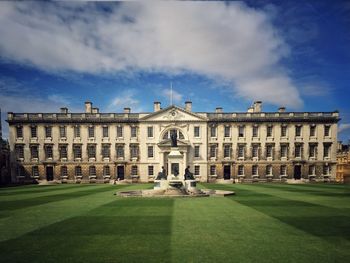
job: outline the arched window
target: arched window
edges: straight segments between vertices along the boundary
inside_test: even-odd
[[[172,130],[168,130],[168,131],[164,133],[163,137],[163,141],[164,140],[170,139],[170,135]],[[176,129],[172,129],[175,130],[177,133],[177,138],[180,139],[184,139],[184,135],[183,134],[180,130]]]

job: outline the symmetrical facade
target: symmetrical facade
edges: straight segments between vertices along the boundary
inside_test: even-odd
[[[169,169],[167,156],[170,151],[170,131],[175,130],[177,134],[179,151],[183,154],[184,167],[189,166],[198,181],[211,182],[224,180],[247,181],[275,181],[292,179],[315,180],[329,180],[335,178],[336,170],[337,132],[338,112],[285,112],[285,108],[281,108],[276,112],[261,112],[261,102],[257,102],[245,112],[237,113],[233,112],[227,113],[220,108],[216,108],[215,112],[192,112],[192,102],[186,102],[184,108],[172,105],[162,110],[160,102],[154,102],[154,113],[131,113],[130,108],[125,108],[123,113],[100,113],[98,108],[93,108],[91,102],[85,102],[85,113],[70,113],[67,108],[61,108],[61,113],[8,113],[9,132],[12,178],[13,182],[26,181],[54,180],[60,182],[109,182],[113,180],[127,180],[137,182],[152,182],[162,168]]]

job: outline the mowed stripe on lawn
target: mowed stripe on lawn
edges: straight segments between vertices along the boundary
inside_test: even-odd
[[[193,200],[177,199],[174,208],[172,239],[172,256],[173,262],[215,262],[219,261],[252,262],[333,262],[335,249],[330,249],[330,244],[321,238],[310,234],[263,212],[239,202],[235,201],[235,197],[198,199]],[[345,259],[344,255],[335,256],[341,259]]]
[[[51,194],[59,200],[42,203],[33,197],[38,204],[18,209],[4,210],[10,220],[0,226],[0,230],[8,236],[1,244],[0,257],[7,262],[178,262],[346,262],[350,255],[349,209],[344,205],[350,201],[346,194],[347,188],[334,186],[316,185],[305,186],[252,184],[246,185],[218,185],[204,184],[200,186],[218,189],[231,189],[237,192],[237,196],[227,197],[193,198],[119,198],[112,195],[120,186],[80,186],[91,190],[90,195],[76,185],[77,196],[68,191],[66,200],[58,195],[65,191]],[[131,185],[121,189],[137,189],[153,187],[149,185]],[[310,191],[304,191],[309,186]]]
[[[114,197],[111,201],[97,207],[79,215],[71,217],[38,229],[15,239],[6,241],[1,244],[5,249],[1,252],[5,254],[4,260],[19,262],[58,262],[62,261],[67,262],[169,262],[171,249],[170,244],[173,199],[163,199],[118,198]],[[31,243],[31,249],[25,252],[25,259],[22,251]],[[138,185],[138,188],[150,188],[146,185]],[[18,247],[16,251],[10,248],[14,246]]]
[[[15,238],[23,234],[65,219],[79,215],[106,203],[111,202],[116,198],[112,194],[119,189],[126,188],[134,189],[134,186],[121,185],[117,186],[103,185],[85,186],[80,186],[76,186],[76,191],[66,193],[62,192],[58,195],[50,196],[43,196],[41,201],[38,197],[32,203],[24,202],[29,206],[22,206],[21,209],[15,210],[11,207],[1,213],[0,224],[1,233],[0,237],[0,241],[6,240],[11,238]],[[6,203],[13,206],[18,209],[17,203]]]

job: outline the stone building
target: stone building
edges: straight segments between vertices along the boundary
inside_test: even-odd
[[[8,113],[9,135],[11,158],[12,180],[16,182],[44,181],[71,182],[109,182],[113,180],[125,180],[137,182],[152,182],[163,166],[168,170],[168,155],[170,151],[170,131],[176,130],[179,149],[183,156],[183,167],[189,166],[198,181],[207,182],[304,180],[326,180],[335,179],[336,171],[337,134],[338,112],[286,112],[284,107],[275,112],[263,112],[261,102],[256,102],[245,112],[224,112],[222,108],[216,108],[215,112],[192,112],[192,102],[186,102],[183,108],[173,105],[162,109],[160,102],[154,102],[154,113],[132,113],[130,108],[125,108],[123,113],[100,113],[98,108],[92,107],[92,102],[85,102],[85,113],[70,113],[67,108],[61,108],[60,113]]]
[[[336,181],[342,183],[342,182],[346,183],[350,183],[350,149],[349,145],[343,145],[340,141],[338,144],[338,149],[336,159],[337,157],[336,177]]]

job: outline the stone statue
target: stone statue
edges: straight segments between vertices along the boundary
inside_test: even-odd
[[[162,166],[162,171],[158,173],[158,175],[156,179],[157,180],[166,180],[167,178],[166,172],[164,166]]]
[[[194,173],[191,173],[189,169],[191,167],[187,166],[186,170],[185,168],[184,180],[195,180],[193,174]]]
[[[176,130],[171,130],[170,139],[171,137],[171,147],[177,147],[177,134]]]
[[[173,172],[174,176],[177,177],[179,173],[178,168],[179,167],[175,166]]]

